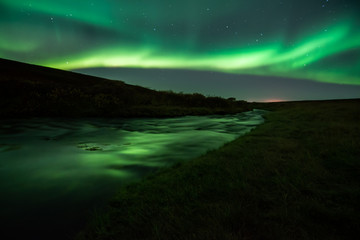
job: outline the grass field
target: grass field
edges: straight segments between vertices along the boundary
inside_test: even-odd
[[[111,201],[106,212],[97,214],[87,228],[77,236],[77,239],[358,239],[360,231],[360,100],[355,100],[341,101],[303,102],[267,104],[260,106],[271,110],[266,116],[266,122],[245,136],[199,158],[164,169],[138,183],[122,188]]]

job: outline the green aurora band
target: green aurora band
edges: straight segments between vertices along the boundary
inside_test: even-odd
[[[360,27],[359,8],[356,1],[290,1],[274,4],[269,1],[252,1],[248,4],[243,1],[162,1],[99,1],[54,1],[38,0],[34,1],[2,0],[0,14],[0,57],[29,62],[51,67],[69,70],[73,69],[99,67],[115,67],[187,69],[226,72],[230,73],[299,78],[324,82],[360,85]]]

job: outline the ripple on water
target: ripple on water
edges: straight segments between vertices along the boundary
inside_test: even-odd
[[[57,227],[60,222],[64,229],[71,229],[84,220],[88,209],[92,209],[94,205],[102,203],[114,193],[118,187],[132,181],[137,180],[160,167],[167,166],[176,162],[194,158],[220,146],[250,131],[257,125],[263,123],[262,112],[256,110],[250,112],[233,115],[217,116],[188,117],[165,119],[87,119],[67,120],[47,119],[13,120],[0,121],[0,190],[2,194],[0,201],[0,206],[6,206],[0,217],[1,222],[5,222],[4,229],[16,230],[19,224],[19,218],[31,230],[38,226],[48,229],[52,238],[51,232],[58,232]],[[28,238],[36,238],[36,233]]]

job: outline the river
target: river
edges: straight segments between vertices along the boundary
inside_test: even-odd
[[[67,239],[83,226],[85,221],[92,213],[95,208],[101,208],[120,186],[136,181],[162,167],[171,165],[175,162],[192,159],[220,146],[246,133],[264,121],[262,117],[264,110],[255,110],[234,115],[214,116],[190,116],[177,118],[159,119],[57,119],[16,119],[0,121],[0,211],[1,234],[12,234],[16,240],[18,234],[27,235],[29,239]]]

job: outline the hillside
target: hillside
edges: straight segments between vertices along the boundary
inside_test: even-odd
[[[116,117],[164,117],[189,115],[221,114],[238,112],[248,110],[249,106],[246,102],[216,97],[206,97],[200,94],[179,94],[171,92],[161,92],[127,84],[121,81],[115,81],[81,74],[2,59],[0,59],[0,117]]]

